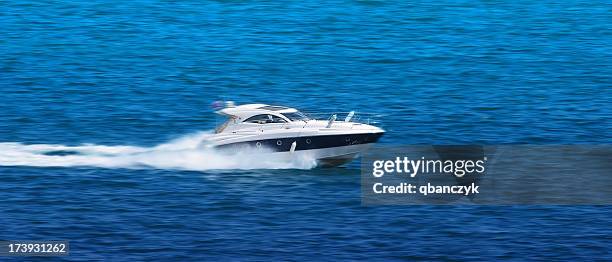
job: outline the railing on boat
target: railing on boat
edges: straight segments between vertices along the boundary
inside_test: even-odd
[[[349,122],[353,123],[374,124],[379,124],[383,116],[382,114],[372,113],[368,113],[353,111],[348,112],[329,112],[325,113],[317,112],[304,112],[309,118],[319,120],[331,120],[336,115],[334,122]]]

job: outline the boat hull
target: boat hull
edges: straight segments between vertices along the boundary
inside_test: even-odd
[[[383,133],[346,134],[332,135],[292,137],[269,139],[254,140],[228,144],[218,145],[214,148],[225,151],[233,151],[237,152],[246,148],[251,149],[262,149],[262,153],[270,153],[276,155],[283,155],[283,157],[294,158],[315,159],[318,166],[325,167],[330,167],[342,165],[350,162],[362,152],[366,150],[379,140]]]

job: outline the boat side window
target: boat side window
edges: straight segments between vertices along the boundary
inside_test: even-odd
[[[272,115],[271,114],[272,119],[272,123],[285,123],[288,122],[284,119],[278,116]]]
[[[267,114],[263,114],[259,115],[256,115],[249,118],[242,122],[249,123],[265,124],[270,123],[286,123],[286,121],[282,118],[278,116]]]

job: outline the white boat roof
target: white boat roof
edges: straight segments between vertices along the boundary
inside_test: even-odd
[[[259,114],[282,113],[290,113],[297,112],[296,108],[291,108],[282,106],[278,106],[263,104],[247,104],[233,107],[227,107],[216,112],[224,115],[236,116],[242,118],[244,118]]]

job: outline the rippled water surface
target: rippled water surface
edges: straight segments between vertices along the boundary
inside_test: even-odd
[[[245,171],[244,167],[262,163],[247,156],[232,160],[192,150],[191,139],[213,129],[217,120],[209,104],[219,99],[289,105],[315,112],[358,110],[382,115],[380,125],[388,131],[380,144],[609,144],[612,140],[612,63],[611,4],[595,1],[437,1],[89,1],[19,1],[0,2],[0,199],[0,239],[70,239],[71,259],[124,260],[146,256],[162,259],[197,260],[205,259],[300,260],[369,259],[585,259],[594,257],[610,261],[611,220],[609,206],[515,206],[493,207],[449,206],[361,207],[360,200],[359,167],[355,164],[333,169],[309,169],[308,165],[278,166],[274,163]],[[87,155],[82,159],[68,154],[40,155],[40,149],[75,151]]]

